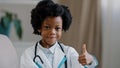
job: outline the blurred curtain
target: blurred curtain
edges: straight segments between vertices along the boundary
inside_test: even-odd
[[[79,54],[81,53],[81,49],[83,42],[86,42],[88,51],[89,52],[96,56],[98,60],[99,64],[98,68],[101,68],[101,60],[102,62],[101,58],[102,56],[101,52],[102,54],[102,48],[101,50],[102,46],[101,35],[102,34],[101,31],[101,13],[100,15],[101,11],[100,13],[101,9],[100,11],[101,7],[100,8],[101,4],[101,1],[99,0],[59,0],[61,4],[67,5],[69,7],[72,14],[73,20],[70,28],[68,32],[63,32],[63,36],[61,41],[65,44],[69,45],[73,47],[77,50]]]

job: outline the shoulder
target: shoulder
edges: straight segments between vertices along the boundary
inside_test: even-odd
[[[29,67],[34,64],[33,63],[34,51],[34,47],[36,46],[32,46],[28,48],[23,52],[23,54],[21,56],[20,63],[20,67],[23,68]]]
[[[22,57],[27,57],[25,56],[32,57],[33,54],[34,56],[34,50],[35,46],[34,45],[30,47],[29,47],[26,49],[25,50],[22,54],[21,58]]]
[[[78,58],[79,55],[78,52],[75,50],[75,48],[72,47],[67,45],[65,45],[61,43],[62,48],[62,46],[65,52],[67,58],[70,59],[68,61],[72,62],[71,61],[74,61],[74,59],[73,58]],[[75,60],[76,60],[76,59]]]
[[[34,51],[35,46],[34,45],[32,46],[27,48],[24,52],[29,52]]]
[[[72,46],[66,45],[62,43],[59,44],[66,50],[67,49],[71,50],[75,50]]]
[[[73,53],[77,55],[78,54],[76,50],[74,50],[76,49],[71,46],[62,44],[63,43],[60,43],[67,55],[68,54],[73,54]]]

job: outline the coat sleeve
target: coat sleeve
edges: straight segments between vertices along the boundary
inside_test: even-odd
[[[98,62],[95,56],[94,57],[93,55],[94,59],[91,65],[86,65],[86,67],[91,68],[96,68],[98,66]]]
[[[28,48],[30,49],[28,49],[22,54],[20,62],[20,68],[38,68],[33,61],[32,54],[33,56],[32,51],[32,49]]]
[[[70,47],[68,51],[69,53],[70,63],[70,67],[73,68],[85,68],[79,63],[78,58],[79,56],[77,52],[74,48]]]

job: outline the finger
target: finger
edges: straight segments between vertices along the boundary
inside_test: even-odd
[[[82,47],[82,52],[83,54],[87,52],[86,44],[84,43]]]
[[[84,57],[83,59],[79,59],[80,62],[86,62],[86,59]]]
[[[78,57],[80,58],[84,57],[85,59],[85,55],[83,54],[82,54]]]
[[[85,62],[84,62],[80,64],[84,65],[83,66],[88,64]]]
[[[86,62],[86,60],[85,56],[82,55],[81,57],[80,55],[78,60],[81,62]]]
[[[88,63],[84,60],[80,61],[79,61],[82,65],[86,65]]]

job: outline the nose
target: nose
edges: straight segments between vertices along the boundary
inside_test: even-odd
[[[55,29],[51,29],[50,32],[50,34],[56,34],[56,30]]]

